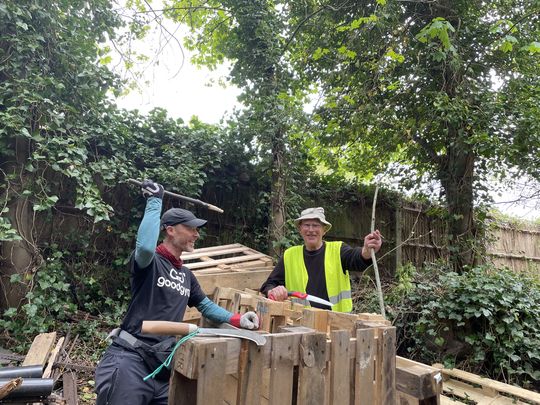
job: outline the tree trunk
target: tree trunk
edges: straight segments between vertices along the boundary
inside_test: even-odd
[[[16,274],[22,275],[35,270],[36,265],[41,261],[39,253],[33,239],[33,210],[27,197],[22,195],[25,183],[32,180],[25,178],[24,174],[18,173],[15,177],[19,182],[9,181],[8,193],[5,197],[9,202],[7,206],[9,210],[6,215],[14,229],[16,229],[22,240],[16,241],[3,241],[0,246],[0,286],[1,290],[0,301],[0,310],[12,307],[18,307],[28,290],[24,284],[10,282],[11,275]],[[27,160],[29,147],[27,138],[15,137],[16,161],[3,167],[6,173],[15,173],[19,170],[23,170]]]
[[[286,192],[285,185],[284,155],[285,149],[284,144],[283,133],[279,129],[272,140],[272,173],[271,196],[271,214],[269,226],[270,233],[269,236],[269,255],[279,257],[283,254],[282,244],[277,243],[282,240],[284,236],[285,214],[285,196]]]
[[[473,185],[475,157],[474,153],[468,150],[465,145],[460,145],[458,140],[455,146],[449,147],[444,169],[443,167],[439,172],[440,179],[446,194],[446,201],[448,212],[448,232],[447,230],[450,263],[456,272],[461,273],[465,266],[473,266],[475,257],[474,252],[475,239]]]

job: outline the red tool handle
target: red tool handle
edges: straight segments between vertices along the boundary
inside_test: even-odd
[[[303,300],[307,299],[308,295],[309,294],[295,291],[289,291],[288,294],[288,296],[292,296]]]

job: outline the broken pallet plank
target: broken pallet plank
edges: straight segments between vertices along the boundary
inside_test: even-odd
[[[0,385],[0,400],[6,397],[13,391],[19,387],[22,383],[24,378],[18,377],[6,383],[7,384]]]
[[[56,360],[64,342],[65,337],[61,337],[58,341],[54,349],[51,353],[46,367],[44,372],[43,373],[43,378],[50,378],[52,374],[52,372],[53,366]]]
[[[350,360],[350,352],[349,354],[351,334],[348,330],[331,331],[331,341],[330,348],[331,352],[330,373],[330,404],[350,405],[351,396],[350,389],[350,368],[349,364]]]
[[[236,404],[241,405],[249,405],[258,403],[261,396],[261,383],[263,376],[263,355],[262,348],[257,346],[255,343],[244,340],[241,344],[241,355],[239,361],[238,379],[237,398]]]
[[[78,405],[77,385],[77,381],[75,372],[70,371],[63,374],[62,378],[63,386],[63,395],[67,405]]]
[[[439,396],[442,391],[442,374],[440,370],[436,368],[398,356],[396,356],[396,388],[400,393],[404,393],[420,400],[427,399]]]
[[[485,396],[504,394],[525,400],[534,401],[540,404],[540,393],[533,392],[519,387],[514,386],[490,379],[482,377],[478,375],[457,369],[445,369],[437,365],[433,367],[440,368],[444,378],[443,386],[446,385],[446,381],[450,378],[463,380],[464,382],[482,387],[481,390]]]
[[[375,358],[377,354],[377,348],[375,338],[375,334],[373,329],[358,329],[356,333],[356,348],[355,371],[355,386],[356,386],[354,402],[355,405],[370,405],[375,403],[375,387],[374,383],[375,365]]]
[[[326,395],[325,389],[326,359],[326,333],[311,333],[309,334],[303,334],[301,338],[300,361],[298,375],[298,390],[297,405],[301,405],[324,404]]]
[[[56,332],[49,333],[45,333],[39,334],[35,337],[31,346],[21,366],[40,365],[44,367],[56,341]]]

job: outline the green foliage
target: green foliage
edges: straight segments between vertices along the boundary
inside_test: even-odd
[[[157,109],[144,116],[138,113],[118,110],[110,101],[110,93],[119,90],[121,83],[107,67],[108,50],[103,41],[116,35],[114,30],[123,24],[109,0],[53,2],[45,8],[38,0],[4,1],[0,6],[0,142],[0,240],[14,242],[25,240],[24,244],[4,245],[2,269],[21,272],[23,268],[11,268],[11,247],[27,250],[32,261],[27,267],[32,273],[22,273],[12,278],[11,283],[26,292],[11,302],[23,300],[20,307],[8,309],[2,321],[3,338],[10,342],[29,342],[37,332],[51,330],[64,331],[79,311],[90,315],[90,319],[72,325],[72,331],[81,331],[90,340],[102,326],[119,322],[129,296],[129,282],[124,263],[133,247],[135,232],[145,204],[138,188],[125,185],[126,178],[151,178],[164,184],[170,190],[197,197],[208,179],[220,165],[220,129],[194,120],[187,125],[168,117],[165,111]],[[7,288],[6,298],[19,289]],[[90,320],[101,315],[102,321]]]
[[[117,80],[105,66],[96,63],[100,42],[105,41],[105,35],[112,36],[120,21],[107,0],[60,2],[45,8],[39,1],[5,1],[0,8],[0,56],[3,62],[0,68],[0,151],[0,165],[4,182],[9,185],[4,192],[5,201],[9,202],[22,196],[30,199],[35,212],[49,211],[57,202],[66,203],[58,194],[61,180],[74,185],[74,195],[69,197],[72,204],[98,222],[109,218],[112,207],[104,202],[94,179],[100,176],[104,165],[95,163],[100,159],[93,146],[99,136],[115,138],[115,133],[108,132],[104,117],[110,107],[106,93],[118,84]],[[114,173],[114,156],[105,166],[109,174]]]
[[[400,331],[402,343],[409,355],[429,364],[439,362],[485,374],[497,379],[505,379],[511,383],[540,388],[540,283],[538,279],[513,273],[506,269],[497,269],[489,267],[476,267],[461,276],[442,266],[435,266],[421,274],[415,274],[413,288],[400,284],[400,292],[395,294],[389,303],[395,318],[394,323]]]
[[[318,85],[322,94],[320,103],[313,116],[314,123],[306,140],[313,158],[321,163],[323,174],[353,176],[370,182],[377,173],[387,173],[408,189],[421,189],[428,180],[440,184],[448,216],[448,238],[456,248],[451,259],[458,271],[474,262],[470,248],[476,237],[472,219],[473,206],[480,201],[489,201],[484,185],[492,173],[504,174],[509,164],[538,177],[540,149],[538,76],[540,69],[534,43],[540,33],[536,18],[539,4],[532,0],[479,2],[464,1],[442,2],[361,1],[355,3],[339,2],[330,8],[316,2],[290,1],[289,26],[294,33],[289,42],[290,60],[299,76]]]
[[[181,194],[195,196],[199,195],[209,175],[213,174],[214,170],[220,166],[221,155],[220,150],[220,133],[217,127],[207,125],[195,120],[184,126],[183,121],[170,118],[164,109],[154,109],[146,117],[134,112],[124,112],[122,120],[127,129],[125,145],[129,145],[129,149],[123,148],[127,160],[139,170],[142,177],[152,179],[166,185],[171,191],[176,190]],[[136,172],[130,175],[137,177]]]
[[[30,287],[25,296],[25,302],[18,308],[11,307],[5,310],[0,321],[0,327],[3,331],[3,339],[9,342],[12,349],[24,352],[36,334],[53,331],[65,334],[69,331],[80,334],[83,341],[91,341],[99,337],[103,331],[117,324],[127,307],[129,292],[125,289],[119,289],[114,292],[105,292],[92,273],[96,273],[96,266],[89,273],[87,263],[82,263],[83,254],[76,254],[74,258],[54,245],[46,261],[37,273],[24,275],[16,274],[12,275],[10,280],[12,284],[23,284]],[[91,316],[86,319],[77,319],[81,309]],[[120,277],[125,284],[128,277]],[[95,315],[100,315],[100,320],[96,319]]]
[[[11,241],[16,241],[22,239],[15,229],[13,229],[10,222],[8,218],[0,216],[0,242]],[[5,207],[1,212],[1,214],[5,214],[9,211],[9,207]]]
[[[284,56],[287,52],[288,10],[284,3],[271,1],[249,0],[202,1],[170,0],[171,8],[168,13],[173,20],[189,25],[190,33],[184,41],[187,47],[195,52],[194,61],[212,68],[224,60],[231,60],[232,66],[229,78],[232,83],[242,88],[242,93],[239,99],[246,108],[237,115],[237,122],[242,138],[246,140],[246,147],[255,149],[257,160],[271,178],[269,200],[268,231],[267,236],[270,246],[276,252],[289,242],[283,233],[287,205],[286,186],[302,161],[295,161],[294,139],[305,121],[305,115],[302,108],[307,99],[309,86],[293,74]]]

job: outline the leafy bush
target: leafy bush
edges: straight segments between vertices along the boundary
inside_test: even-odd
[[[416,274],[411,287],[393,296],[390,305],[395,324],[400,332],[401,351],[426,363],[442,362],[447,366],[454,366],[487,375],[493,378],[539,389],[540,385],[540,284],[538,280],[526,275],[515,274],[506,269],[496,269],[485,266],[476,267],[462,274],[447,271],[443,266],[432,268],[422,275]]]
[[[36,334],[56,331],[64,335],[70,329],[72,333],[80,334],[82,341],[94,339],[99,336],[96,331],[116,324],[127,306],[127,296],[129,291],[118,291],[115,298],[104,295],[97,281],[92,277],[78,277],[83,273],[75,274],[68,267],[72,259],[64,252],[54,250],[37,273],[28,273],[24,276],[17,274],[12,275],[10,283],[25,283],[28,287],[28,291],[25,296],[25,302],[18,308],[8,308],[0,319],[0,330],[4,330],[0,338],[5,341],[10,349],[20,352],[25,352]],[[97,311],[98,306],[105,314]],[[87,311],[81,314],[81,307]],[[102,315],[99,319],[94,315]]]

